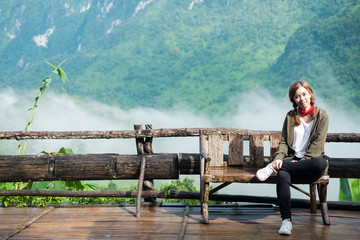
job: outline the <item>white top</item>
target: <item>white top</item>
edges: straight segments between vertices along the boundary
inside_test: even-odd
[[[310,138],[311,129],[313,124],[314,120],[307,124],[301,117],[300,115],[299,115],[301,122],[300,126],[295,126],[294,131],[294,140],[292,146],[292,147],[295,151],[295,155],[296,157],[301,158],[305,155],[307,146]]]

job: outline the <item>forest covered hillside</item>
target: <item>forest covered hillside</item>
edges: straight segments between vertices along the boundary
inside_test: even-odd
[[[25,93],[37,88],[42,78],[50,72],[44,59],[57,64],[67,58],[63,66],[70,80],[65,86],[60,81],[52,83],[51,90],[82,98],[88,98],[127,109],[138,106],[157,108],[166,108],[181,104],[209,115],[218,115],[233,110],[226,107],[229,99],[247,92],[265,88],[275,96],[285,96],[290,83],[296,80],[308,80],[318,95],[332,103],[349,106],[351,110],[360,112],[360,1],[330,0],[313,1],[309,0],[240,1],[204,0],[151,0],[143,1],[135,0],[113,1],[105,0],[61,1],[0,1],[0,49],[1,63],[0,88],[11,87],[17,91]]]

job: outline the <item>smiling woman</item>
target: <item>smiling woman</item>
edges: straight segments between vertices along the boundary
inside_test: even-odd
[[[328,128],[328,115],[324,110],[315,106],[315,99],[313,91],[308,83],[304,81],[297,81],[292,84],[289,89],[289,99],[293,105],[294,109],[287,113],[283,126],[281,140],[277,150],[274,155],[275,160],[267,165],[266,167],[259,170],[256,175],[260,181],[264,181],[275,172],[277,172],[277,193],[281,216],[283,222],[278,234],[290,235],[292,230],[291,215],[291,203],[290,184],[296,181],[307,181],[312,182],[321,177],[324,173],[328,165],[327,161],[324,156],[324,149]]]

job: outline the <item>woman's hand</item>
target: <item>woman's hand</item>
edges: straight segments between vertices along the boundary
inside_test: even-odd
[[[274,169],[278,171],[281,167],[283,162],[282,160],[278,159],[274,160],[271,164],[273,165],[271,165]]]

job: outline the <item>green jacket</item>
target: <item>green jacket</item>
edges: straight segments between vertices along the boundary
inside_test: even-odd
[[[324,147],[327,135],[328,127],[328,116],[325,110],[322,109],[315,106],[318,112],[313,124],[311,131],[310,138],[307,148],[306,154],[304,155],[303,159],[309,159],[313,157],[318,157],[324,155]],[[273,159],[280,159],[282,160],[287,159],[291,159],[295,156],[295,152],[292,146],[294,138],[294,114],[296,114],[295,109],[288,112],[283,125],[282,131],[282,135],[281,140],[278,147]]]

